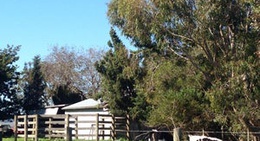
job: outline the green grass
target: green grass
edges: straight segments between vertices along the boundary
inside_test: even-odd
[[[51,139],[39,138],[39,141],[66,141],[63,139],[59,139],[55,138]],[[2,138],[2,141],[14,141],[14,138]],[[17,141],[24,141],[24,138],[17,138]],[[28,138],[28,141],[34,141],[33,138]],[[84,141],[82,140],[72,140],[75,141]]]
[[[14,138],[3,138],[2,141],[14,141]],[[39,141],[51,141],[48,139],[41,139],[43,138],[39,139]],[[24,141],[24,138],[17,138],[17,141]],[[32,138],[28,138],[28,141],[33,141],[33,139]],[[63,141],[65,140],[61,140],[53,139],[53,141],[55,140],[56,141]]]
[[[64,139],[60,139],[54,138],[50,140],[51,139],[39,138],[39,141],[66,141]],[[14,138],[2,138],[2,141],[14,141]],[[17,138],[17,141],[24,141],[24,138]],[[28,138],[28,141],[35,141],[31,138]],[[119,141],[128,141],[124,139],[123,139],[119,139]],[[85,140],[72,140],[75,141],[87,141]],[[105,140],[108,141],[110,140]]]
[[[14,141],[14,138],[2,138],[2,141]],[[17,141],[24,141],[24,139],[22,138],[17,138]]]

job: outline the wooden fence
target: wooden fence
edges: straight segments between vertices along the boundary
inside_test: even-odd
[[[122,137],[130,139],[130,124],[128,116],[124,117],[117,117],[112,115],[98,114],[71,115],[66,114],[62,115],[18,115],[14,116],[14,123],[15,141],[17,141],[17,137],[23,137],[25,141],[29,138],[33,138],[34,140],[38,141],[38,138],[50,138],[48,139],[57,138],[61,138],[65,139],[69,141],[73,139],[83,139],[94,140],[98,141],[100,139],[105,140],[109,139],[114,140],[117,138]]]

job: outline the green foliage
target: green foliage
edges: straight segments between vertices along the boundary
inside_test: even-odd
[[[243,131],[247,129],[254,131],[255,127],[259,126],[259,79],[259,51],[260,47],[259,16],[259,2],[250,0],[240,0],[225,1],[212,0],[208,1],[196,0],[162,0],[112,0],[109,4],[108,16],[111,24],[119,28],[133,43],[137,47],[142,51],[144,58],[143,67],[147,71],[144,80],[136,86],[139,97],[144,98],[152,107],[149,120],[153,125],[159,125],[160,121],[162,125],[173,126],[179,126],[191,128],[197,128],[204,126],[204,129],[211,128],[209,123],[216,125],[215,131],[220,126],[230,127],[231,131]],[[176,63],[181,61],[183,65]],[[167,112],[173,109],[176,111]],[[191,110],[193,106],[195,111]]]
[[[76,103],[85,99],[85,98],[84,94],[80,91],[73,91],[65,85],[62,85],[60,86],[56,89],[50,91],[51,95],[52,93],[52,98],[53,102],[55,105],[64,104],[72,104]]]
[[[225,67],[225,72],[233,73],[229,77],[222,81],[216,81],[211,89],[207,94],[211,102],[211,107],[216,115],[216,120],[222,123],[226,126],[232,128],[230,129],[239,131],[245,128],[253,126],[259,126],[260,111],[259,108],[260,106],[258,102],[260,98],[260,90],[259,85],[260,87],[259,75],[260,77],[259,70],[259,62],[250,63],[245,61],[236,61],[238,62],[233,62],[229,64]]]
[[[168,128],[181,127],[184,129],[191,130],[195,128],[203,128],[203,125],[213,122],[204,120],[212,118],[212,117],[203,111],[210,105],[208,101],[200,91],[203,87],[201,82],[203,79],[199,73],[196,73],[190,64],[184,61],[177,57],[174,61],[173,58],[161,58],[156,64],[156,65],[149,60],[147,63],[149,63],[149,69],[142,85],[143,86],[138,89],[140,94],[144,96],[143,97],[152,107],[148,116],[148,121],[149,125],[158,126],[167,126]]]
[[[46,84],[41,71],[41,60],[39,56],[35,56],[33,60],[33,65],[31,66],[30,62],[27,67],[27,65],[26,65],[23,71],[23,75],[22,84],[24,85],[23,88],[23,92],[24,96],[22,100],[22,106],[25,113],[28,114],[34,110],[37,110],[43,108],[46,103],[47,99],[45,92]]]
[[[131,117],[132,118],[139,122],[143,122],[145,123],[148,118],[150,114],[151,109],[152,111],[151,105],[147,102],[145,97],[143,97],[145,96],[139,93],[138,92],[136,97],[132,99],[133,101],[134,106],[130,108],[130,113],[129,113]]]
[[[109,103],[110,108],[113,113],[118,114],[122,114],[129,113],[130,109],[135,105],[133,103],[136,96],[135,85],[138,79],[142,72],[139,66],[138,57],[133,53],[128,52],[124,45],[118,37],[112,28],[110,32],[111,40],[108,44],[111,48],[106,54],[103,59],[96,63],[96,68],[99,73],[101,73],[102,79],[102,98]]]
[[[148,120],[151,125],[158,126],[165,125],[170,129],[172,129],[176,127],[182,127],[183,129],[190,130],[198,128],[202,128],[205,126],[207,121],[204,120],[208,118],[208,115],[205,114],[204,109],[205,111],[207,106],[203,98],[203,95],[201,94],[197,91],[193,89],[183,89],[183,90],[175,92],[176,91],[169,91],[164,94],[165,95],[161,97],[160,103],[152,110],[151,115]],[[163,112],[167,112],[167,114],[163,114]]]
[[[0,48],[0,108],[0,119],[4,119],[11,118],[16,114],[19,113],[19,99],[17,94],[18,92],[18,88],[17,86],[18,82],[19,74],[17,71],[17,67],[14,63],[18,60],[17,53],[18,52],[20,47],[18,45],[17,47],[11,46],[6,46],[8,47],[2,50]]]

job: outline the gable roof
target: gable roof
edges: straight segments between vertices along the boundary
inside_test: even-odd
[[[98,100],[91,99],[88,99],[81,101],[77,103],[75,103],[71,105],[67,106],[61,109],[64,110],[69,110],[84,109],[95,109],[93,108],[98,109],[102,109],[103,107],[102,103]]]

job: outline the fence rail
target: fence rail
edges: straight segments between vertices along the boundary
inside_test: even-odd
[[[129,133],[129,117],[115,117],[114,115],[96,114],[83,114],[79,115],[16,115],[14,118],[14,123],[15,141],[17,141],[17,137],[23,137],[27,141],[28,138],[32,138],[37,141],[39,137],[43,137],[51,139],[52,138],[63,138],[67,140],[72,140],[72,138],[78,139],[81,138],[88,138],[93,140],[97,140],[101,139],[103,140],[108,138],[114,140],[119,136],[123,136],[129,139],[130,138]]]

